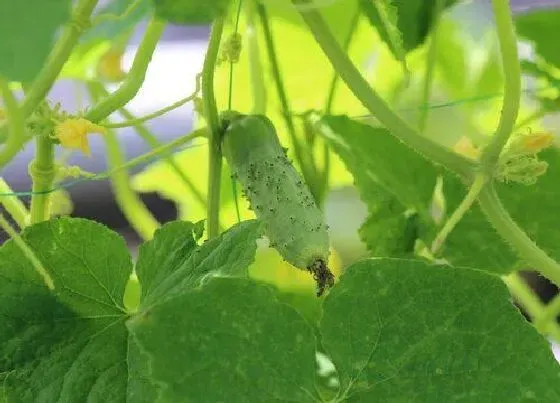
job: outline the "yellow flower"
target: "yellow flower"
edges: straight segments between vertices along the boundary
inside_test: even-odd
[[[473,159],[478,159],[480,154],[480,150],[474,146],[471,140],[467,137],[463,136],[458,141],[453,148],[454,151],[467,157]]]
[[[63,147],[71,149],[79,149],[86,155],[90,157],[91,153],[87,136],[90,133],[96,133],[105,134],[105,128],[95,124],[84,118],[70,118],[56,125],[55,130],[55,136]]]
[[[537,153],[546,148],[552,145],[554,137],[551,133],[547,132],[540,132],[538,133],[533,133],[532,135],[524,136],[523,143],[525,150],[532,152]]]
[[[102,56],[97,67],[97,72],[100,78],[107,81],[111,82],[115,82],[122,81],[126,77],[126,73],[122,70],[122,60],[123,52],[117,49],[110,49]]]
[[[509,155],[516,155],[520,154],[524,155],[529,154],[536,154],[545,149],[551,146],[554,140],[554,136],[549,132],[537,132],[535,133],[530,132],[526,133],[521,133],[513,135],[507,145],[505,152]]]

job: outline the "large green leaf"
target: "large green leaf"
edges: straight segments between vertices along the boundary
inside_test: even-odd
[[[515,21],[517,32],[520,36],[532,42],[536,52],[548,62],[558,67],[560,66],[560,55],[558,51],[556,36],[560,28],[560,11],[549,9],[534,11],[516,16]]]
[[[401,48],[406,52],[413,50],[423,43],[433,27],[437,0],[360,0],[362,8],[370,21],[377,29],[381,37],[388,45],[399,60],[402,56],[400,54]],[[445,8],[450,6],[457,2],[457,0],[445,0],[443,6]]]
[[[542,153],[541,158],[549,164],[547,173],[539,178],[535,185],[529,186],[514,183],[506,184],[497,184],[497,191],[506,209],[512,217],[529,236],[533,240],[555,260],[560,260],[560,234],[557,230],[560,226],[560,215],[550,213],[557,209],[560,192],[558,185],[560,178],[560,152],[556,149],[551,149]],[[473,267],[488,268],[496,272],[506,273],[514,269],[519,263],[519,258],[506,244],[487,221],[487,219],[476,204],[463,218],[453,231],[446,242],[443,250],[444,256],[456,265],[467,265]],[[450,208],[454,208],[462,198],[464,190],[456,183],[448,183],[445,190],[446,196],[450,203]]]
[[[150,371],[151,367],[147,354],[129,334],[125,324],[131,315],[123,306],[124,289],[132,270],[132,263],[124,241],[116,234],[99,224],[82,219],[62,218],[28,227],[21,235],[53,278],[55,289],[50,291],[13,241],[6,242],[0,249],[0,314],[3,319],[0,328],[0,395],[11,402],[46,401],[89,401],[94,402],[153,401],[159,390]],[[152,290],[172,276],[176,282],[173,295],[179,297],[201,287],[203,277],[227,273],[243,275],[242,268],[248,266],[255,252],[259,223],[246,222],[201,247],[196,247],[196,241],[200,236],[200,227],[189,223],[171,223],[156,232],[153,240],[142,247],[138,264],[140,281],[145,283],[144,305]],[[244,303],[241,297],[237,302],[231,301],[231,309],[238,309]],[[190,361],[185,361],[184,371],[189,372]],[[145,318],[147,311],[141,311],[138,317]],[[230,298],[224,290],[224,298]]]
[[[406,69],[406,51],[404,47],[402,34],[398,26],[398,19],[399,17],[397,8],[393,5],[392,0],[373,1],[371,0],[360,0],[360,5],[361,9],[370,22],[376,29],[379,35],[386,44],[396,59],[402,63],[404,69]]]
[[[127,333],[124,324],[126,314],[122,305],[123,291],[132,268],[130,257],[122,239],[98,224],[80,219],[61,219],[32,226],[22,235],[54,280],[55,290],[51,294],[13,241],[9,241],[0,248],[0,308],[3,319],[0,328],[0,375],[3,392],[9,402],[66,400],[71,401],[121,401],[126,392],[127,372],[126,363]]]
[[[92,28],[85,32],[83,36],[80,38],[81,42],[86,42],[108,40],[112,40],[129,31],[143,18],[148,14],[151,8],[150,0],[138,0],[134,1],[135,5],[131,7],[131,0],[113,0],[100,9],[93,21],[98,21]]]
[[[53,0],[49,1],[37,0],[1,0],[0,5],[0,59],[0,74],[8,80],[26,82],[30,82],[43,66],[54,42],[54,38],[58,28],[70,19],[71,0]]]
[[[359,123],[343,116],[325,116],[321,122],[329,130],[322,130],[333,148],[341,157],[354,176],[355,182],[370,210],[371,215],[360,233],[377,256],[400,256],[404,246],[410,243],[415,231],[418,237],[430,244],[434,234],[433,221],[430,221],[429,214],[436,177],[441,173],[443,178],[448,217],[465,197],[466,188],[455,176],[443,171],[439,172],[431,163],[389,134],[386,130]],[[548,162],[549,166],[547,173],[539,179],[536,185],[528,186],[512,183],[507,184],[497,183],[497,191],[505,206],[512,216],[534,241],[555,259],[560,260],[560,236],[556,230],[560,225],[560,216],[549,214],[557,208],[560,191],[557,185],[560,177],[560,152],[555,148],[542,153],[542,159]],[[456,226],[441,249],[442,256],[454,265],[474,267],[498,273],[508,273],[518,267],[520,259],[495,231],[476,203]],[[410,208],[419,213],[418,217],[410,216]],[[413,219],[412,223],[405,221],[404,214]]]
[[[152,0],[157,15],[162,18],[172,23],[179,24],[199,24],[210,23],[216,17],[224,14],[232,0]]]
[[[160,249],[156,252],[173,262],[173,269],[164,277],[158,274],[154,275],[151,271],[156,270],[153,264],[150,269],[137,272],[141,284],[145,281],[146,277],[155,279],[150,281],[150,290],[141,303],[141,308],[148,308],[153,305],[160,303],[165,299],[178,296],[187,291],[199,287],[205,278],[212,275],[229,276],[246,276],[246,269],[253,262],[256,249],[256,239],[260,237],[262,233],[260,222],[252,220],[243,222],[233,227],[217,238],[207,241],[197,249],[189,250],[189,245],[185,246],[185,241],[180,244],[181,253],[183,257],[176,258],[165,252],[168,247],[169,243],[164,245],[164,250]],[[143,255],[145,259],[150,257],[149,252]]]
[[[527,401],[556,402],[560,400],[560,386],[557,381],[560,371],[547,342],[538,334],[509,301],[507,289],[498,277],[477,270],[440,266],[432,266],[418,261],[394,259],[376,259],[361,262],[349,267],[338,284],[326,298],[321,329],[323,344],[338,369],[341,385],[338,401],[387,402],[523,402]]]
[[[163,387],[162,400],[172,402],[243,402],[284,401],[311,402],[319,400],[314,388],[315,366],[315,339],[311,327],[292,309],[277,300],[271,290],[245,279],[223,278],[213,278],[202,287],[190,293],[184,293],[144,312],[129,323],[129,327],[142,347],[147,351],[150,358],[152,375]]]
[[[359,232],[371,250],[376,256],[401,256],[412,253],[416,237],[425,236],[433,225],[429,207],[431,203],[436,182],[438,171],[430,162],[395,138],[386,129],[371,126],[354,121],[344,116],[324,116],[320,123],[322,132],[333,149],[342,159],[353,176],[362,199],[368,206],[371,216]]]

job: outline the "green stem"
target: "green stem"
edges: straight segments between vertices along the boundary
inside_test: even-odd
[[[435,255],[447,238],[450,233],[468,211],[477,198],[484,186],[487,180],[485,174],[478,174],[472,184],[467,194],[460,204],[452,214],[434,240],[431,247],[431,253]]]
[[[220,221],[219,223],[221,179],[222,164],[221,141],[221,130],[214,92],[214,75],[224,24],[223,18],[217,18],[212,25],[209,43],[203,67],[202,80],[202,92],[204,107],[205,118],[209,128],[209,170],[208,193],[207,219],[208,223],[208,239],[211,239],[219,235]]]
[[[97,123],[105,118],[115,111],[126,105],[138,92],[144,81],[147,69],[158,42],[165,28],[165,22],[153,17],[148,25],[143,39],[138,48],[131,68],[125,80],[117,90],[102,100],[89,110],[84,117],[92,122]]]
[[[399,117],[370,86],[336,41],[320,14],[312,10],[300,12],[312,32],[316,40],[344,81],[354,94],[373,115],[394,135],[411,147],[435,162],[442,165],[460,175],[467,178],[472,177],[475,163],[432,141],[422,136]]]
[[[173,157],[169,155],[163,155],[164,160],[180,179],[184,184],[187,189],[191,192],[196,200],[203,205],[206,206],[207,202],[206,196],[196,188],[194,184],[180,167]],[[154,151],[163,144],[143,125],[137,123],[134,127],[139,136],[143,138]],[[121,108],[119,112],[128,119],[133,119],[133,115],[125,108]]]
[[[35,159],[30,163],[29,170],[33,182],[32,189],[33,195],[31,199],[30,216],[30,223],[33,224],[50,219],[49,206],[50,195],[46,192],[52,188],[54,179],[56,175],[56,170],[54,154],[55,146],[53,142],[49,137],[43,136],[36,136],[36,154]]]
[[[515,300],[516,300],[532,319],[540,316],[545,306],[541,300],[536,295],[526,282],[517,272],[501,277],[507,286]]]
[[[330,85],[326,103],[325,104],[325,114],[331,114],[333,105],[336,93],[338,88],[338,84],[340,80],[340,76],[337,70],[335,68],[333,75]],[[352,19],[348,33],[344,40],[343,47],[343,51],[348,52],[353,37],[360,19],[361,11],[358,7],[355,14]]]
[[[8,136],[3,147],[0,151],[0,168],[9,163],[21,148],[25,141],[25,125],[24,116],[22,110],[18,105],[16,100],[6,81],[0,77],[0,93],[2,96],[4,106],[7,116],[7,124],[9,131]]]
[[[123,107],[119,109],[119,113],[131,122],[135,122],[132,124],[138,135],[144,139],[153,151],[163,144],[141,123],[141,119],[136,118],[127,108]],[[166,154],[162,157],[170,167],[181,180],[187,189],[192,193],[196,200],[204,206],[206,206],[207,201],[205,195],[200,192],[189,178],[183,171],[172,156]],[[90,91],[101,96],[107,96],[108,94],[103,85],[97,82],[90,82],[88,85]],[[106,124],[105,127],[112,127],[112,124]],[[198,79],[197,82],[197,88],[196,93],[198,93]]]
[[[118,166],[113,168],[102,174],[96,175],[95,179],[105,179],[116,173],[150,161],[161,155],[165,156],[172,152],[181,146],[188,143],[197,138],[206,136],[206,129],[199,129],[168,143],[152,149],[151,151],[137,157],[133,158]]]
[[[440,15],[445,5],[445,0],[436,0],[434,8],[433,27],[426,60],[426,68],[423,85],[422,100],[422,105],[429,105],[436,62],[437,48]],[[424,133],[430,109],[428,108],[424,108],[420,110],[419,129],[420,133]]]
[[[481,191],[478,198],[479,204],[489,221],[494,227],[502,238],[506,240],[518,253],[522,259],[554,283],[560,286],[560,265],[551,258],[530,239],[526,234],[513,220],[503,206],[492,184],[488,183]]]
[[[249,69],[251,80],[251,85],[253,100],[253,114],[265,114],[266,110],[266,90],[264,82],[264,75],[260,55],[255,19],[255,0],[245,0],[245,12],[247,23],[246,31],[248,46]]]
[[[556,320],[556,315],[550,316],[554,308],[559,308],[560,298],[557,298],[547,306],[540,299],[529,286],[526,282],[518,273],[514,272],[502,278],[508,287],[512,296],[521,306],[531,318],[536,329],[543,335],[552,337],[556,342],[560,342],[560,328]]]
[[[55,289],[54,283],[51,277],[37,257],[33,251],[21,237],[17,231],[13,228],[5,217],[0,213],[0,228],[6,232],[20,249],[24,255],[30,262],[34,268],[37,272],[42,278],[47,287],[51,290]]]
[[[548,329],[554,326],[558,328],[557,318],[560,313],[560,294],[557,294],[544,308],[541,314],[539,315],[538,320],[535,321],[535,326],[539,328]],[[556,340],[560,342],[560,338]]]
[[[135,230],[144,240],[148,240],[152,238],[155,231],[160,227],[159,223],[136,193],[131,189],[129,177],[127,170],[121,168],[119,171],[113,171],[110,176],[112,186],[116,201],[127,220]],[[110,170],[120,166],[124,163],[124,159],[120,145],[113,131],[108,130],[104,137],[107,148],[107,158],[108,166]]]
[[[514,128],[519,109],[521,92],[521,72],[517,49],[517,40],[509,6],[509,0],[492,0],[493,9],[494,13],[499,41],[505,83],[503,104],[499,123],[495,133],[490,142],[483,152],[481,158],[481,162],[485,169],[489,172],[493,171],[498,161],[501,152]]]
[[[312,178],[310,174],[309,163],[303,152],[302,147],[298,138],[292,116],[280,69],[273,37],[266,9],[262,3],[257,3],[257,11],[263,28],[265,40],[269,58],[271,65],[272,73],[286,126],[294,149],[295,156],[301,168],[305,180],[309,183]]]
[[[0,196],[0,205],[3,205],[5,209],[12,218],[17,224],[20,228],[24,228],[27,224],[29,213],[26,207],[22,201],[16,196],[12,195],[13,196]],[[14,193],[10,187],[1,176],[0,178],[0,194]]]
[[[196,89],[194,93],[168,106],[144,116],[140,117],[130,117],[130,113],[123,113],[123,109],[122,107],[118,110],[127,120],[123,122],[113,123],[104,123],[103,126],[107,128],[123,128],[132,126],[137,127],[141,124],[145,122],[161,116],[169,112],[182,106],[188,102],[193,101],[197,96],[200,89],[199,81],[197,77]],[[108,97],[109,94],[105,91]]]
[[[24,116],[28,117],[45,97],[56,79],[77,43],[80,36],[90,24],[90,18],[93,11],[99,0],[78,0],[72,14],[72,19],[62,31],[60,37],[57,41],[47,59],[44,66],[39,73],[26,92],[25,99],[22,106]]]

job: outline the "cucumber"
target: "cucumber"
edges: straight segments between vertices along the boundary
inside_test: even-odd
[[[326,288],[334,285],[334,277],[327,266],[329,251],[328,227],[325,223],[322,212],[316,205],[310,191],[287,157],[286,150],[281,145],[272,122],[267,117],[260,115],[244,115],[228,112],[224,120],[224,130],[222,142],[222,151],[235,177],[243,185],[243,193],[250,203],[250,207],[264,224],[265,232],[270,241],[270,246],[275,248],[286,261],[298,268],[311,272],[317,284],[317,296],[322,295]]]

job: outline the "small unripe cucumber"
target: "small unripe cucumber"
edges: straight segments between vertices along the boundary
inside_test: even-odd
[[[327,267],[329,252],[329,243],[327,225],[308,188],[286,156],[286,151],[282,148],[273,125],[269,119],[261,115],[242,115],[229,113],[225,119],[225,130],[222,143],[222,151],[235,176],[244,188],[244,193],[256,215],[264,224],[266,234],[270,241],[270,246],[276,248],[283,258],[294,266],[311,272],[317,283],[317,295],[321,295],[327,286],[333,286],[334,277]]]

